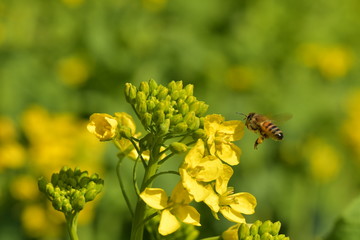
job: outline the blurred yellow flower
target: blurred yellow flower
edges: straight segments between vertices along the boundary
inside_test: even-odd
[[[159,188],[146,188],[140,195],[140,196],[146,204],[153,208],[161,211],[161,217],[159,226],[158,230],[160,234],[165,236],[174,232],[180,228],[180,221],[190,225],[200,226],[200,215],[195,208],[189,205],[192,200],[192,198],[184,188],[181,181],[174,187],[170,200],[166,193],[163,189]]]
[[[26,175],[20,175],[15,178],[10,185],[10,191],[13,197],[18,200],[23,201],[28,201],[36,199],[39,195],[37,180],[34,176]]]
[[[116,119],[110,115],[108,114],[102,113],[95,113],[90,116],[90,121],[88,125],[87,124],[87,128],[89,132],[94,134],[101,141],[106,141],[111,140],[116,136],[118,123]]]
[[[217,114],[205,116],[204,127],[205,131],[208,137],[207,143],[210,148],[210,153],[230,165],[235,165],[239,164],[241,152],[240,148],[231,142],[236,141],[241,139],[244,133],[244,122],[237,120],[229,121],[225,121],[224,117]]]
[[[352,52],[348,49],[342,46],[326,46],[318,44],[305,44],[299,47],[299,56],[301,61],[306,65],[313,68],[317,68],[324,77],[329,80],[335,80],[346,75],[349,71],[353,65],[354,59]]]
[[[244,91],[248,90],[253,86],[255,79],[255,72],[252,68],[244,66],[234,66],[232,67],[231,67],[226,71],[225,82],[232,90],[239,91]]]
[[[340,170],[341,166],[341,159],[338,153],[334,147],[327,143],[321,139],[315,138],[308,141],[308,142],[304,147],[304,154],[309,162],[309,167],[310,173],[314,179],[321,183],[325,183],[330,181],[334,179],[338,174]]]
[[[76,87],[81,85],[88,80],[90,72],[90,67],[87,62],[83,58],[76,56],[71,56],[66,58],[62,59],[58,62],[56,71],[60,79],[64,84],[72,87]],[[62,1],[67,2],[69,6],[76,6],[73,4],[78,4],[82,2],[84,0],[64,0]]]
[[[51,232],[51,226],[48,221],[46,212],[43,206],[37,204],[33,204],[31,205],[27,205],[23,211],[22,212],[21,220],[22,220],[23,227],[26,232],[28,236],[35,238],[46,235]]]
[[[7,168],[14,169],[18,168],[23,167],[25,163],[26,153],[26,152],[23,146],[16,142],[10,142],[0,146],[0,171]]]
[[[17,136],[17,132],[13,121],[9,118],[5,116],[0,116],[0,124],[1,128],[0,135],[0,144],[2,143],[16,140]]]

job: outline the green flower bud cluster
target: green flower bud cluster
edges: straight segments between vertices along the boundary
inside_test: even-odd
[[[102,179],[96,174],[89,175],[87,171],[82,171],[78,168],[72,169],[67,167],[63,167],[59,173],[53,173],[51,177],[51,181],[49,182],[43,177],[39,178],[38,182],[38,186],[40,191],[46,194],[55,209],[62,212],[66,215],[72,214],[74,212],[78,212],[83,209],[86,202],[94,200],[97,194],[101,192],[104,183]]]
[[[168,133],[182,134],[188,132],[193,132],[202,127],[203,127],[204,116],[209,106],[205,102],[197,100],[197,99],[193,94],[193,85],[189,84],[184,87],[182,81],[172,81],[166,87],[162,85],[158,85],[155,80],[151,79],[147,82],[141,82],[139,89],[130,83],[125,83],[125,95],[126,99],[133,107],[145,128],[152,133],[164,135]]]
[[[268,220],[264,222],[258,220],[249,227],[247,224],[244,223],[240,224],[240,226],[238,230],[238,239],[241,240],[290,240],[290,238],[285,236],[284,234],[279,234],[279,233],[281,225],[280,221],[273,223],[269,220]]]

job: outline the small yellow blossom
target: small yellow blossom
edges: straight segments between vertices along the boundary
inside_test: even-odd
[[[95,113],[90,116],[90,121],[88,125],[87,126],[88,131],[93,134],[102,141],[107,141],[112,139],[116,136],[118,123],[116,119],[110,115],[108,114],[103,113],[103,114],[99,113]]]
[[[0,116],[0,124],[1,128],[0,135],[0,143],[12,141],[16,139],[17,135],[15,126],[13,121],[9,118],[4,116]]]
[[[57,73],[61,81],[65,84],[69,86],[76,87],[81,85],[88,80],[89,76],[90,68],[84,58],[76,56],[72,56],[61,59],[58,63],[57,66]],[[68,5],[74,4],[78,4],[84,0],[63,0],[63,1],[68,3]],[[76,5],[71,5],[74,6]]]
[[[24,201],[26,200],[28,201],[33,200],[37,198],[39,194],[37,182],[36,178],[29,175],[22,175],[24,176],[19,176],[13,180],[13,181],[10,186],[10,191],[13,197],[16,199]]]
[[[225,121],[224,117],[220,115],[214,114],[205,117],[204,126],[205,131],[208,137],[207,144],[209,145],[211,154],[216,156],[226,163],[230,165],[237,165],[239,162],[241,151],[239,147],[232,143],[232,141],[236,141],[242,138],[244,131],[244,125],[242,121],[235,120],[231,121]]]
[[[22,167],[25,164],[26,152],[23,146],[17,142],[13,141],[15,142],[10,142],[0,146],[0,172],[2,168],[3,169],[9,168],[14,169]]]
[[[192,200],[192,198],[184,188],[180,181],[175,187],[170,198],[169,198],[164,190],[160,188],[146,188],[140,195],[143,201],[149,206],[153,208],[161,211],[161,217],[159,226],[158,230],[160,234],[165,236],[174,232],[180,228],[180,222],[197,226],[201,226],[200,223],[200,215],[195,208],[189,205]]]
[[[237,240],[239,239],[238,235],[238,231],[241,224],[236,224],[232,226],[227,229],[227,230],[223,232],[221,236],[223,240]]]
[[[210,155],[205,156],[205,146],[203,141],[199,139],[194,147],[190,150],[186,156],[183,164],[179,170],[182,180],[184,186],[194,198],[196,202],[203,201],[212,192],[212,188],[209,183],[216,180],[220,178],[223,171],[223,164],[219,159],[214,156]]]

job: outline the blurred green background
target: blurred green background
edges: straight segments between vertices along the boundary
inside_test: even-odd
[[[53,210],[37,190],[37,177],[44,175],[48,178],[63,165],[76,166],[98,173],[105,179],[105,187],[101,198],[87,206],[87,210],[80,214],[79,233],[81,239],[126,239],[130,224],[130,217],[120,192],[115,173],[116,151],[110,144],[100,143],[85,130],[88,117],[92,112],[126,112],[133,114],[123,95],[124,82],[130,82],[136,85],[152,77],[164,85],[173,80],[182,80],[195,85],[195,96],[209,104],[209,113],[223,114],[227,120],[242,118],[237,113],[257,112],[267,114],[289,113],[293,115],[292,120],[279,124],[285,135],[283,142],[266,141],[255,151],[253,145],[257,136],[248,131],[238,144],[244,152],[231,183],[237,191],[246,191],[256,196],[258,204],[255,214],[247,218],[250,223],[256,219],[282,221],[282,232],[297,240],[318,240],[329,232],[336,218],[360,192],[360,70],[358,58],[360,47],[360,2],[355,0],[288,1],[284,0],[227,0],[190,1],[174,0],[48,0],[1,0],[0,7],[0,239],[67,239],[63,216]],[[202,205],[201,238],[218,235],[233,223],[214,220],[207,208]],[[167,167],[177,167],[181,160],[176,160]],[[167,181],[170,190],[178,179]],[[130,160],[124,168],[132,168]]]

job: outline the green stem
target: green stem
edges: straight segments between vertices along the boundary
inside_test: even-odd
[[[134,216],[134,215],[130,201],[126,193],[124,185],[122,180],[120,171],[121,169],[121,164],[124,157],[123,155],[119,154],[118,157],[119,159],[117,163],[116,170],[117,175],[119,184],[120,184],[121,191],[127,205],[132,217]]]
[[[172,174],[179,175],[179,172],[175,171],[163,171],[165,172],[160,172],[152,176],[145,184],[147,186],[151,184],[154,180],[155,178],[161,175],[166,174]]]
[[[79,239],[77,233],[77,220],[79,212],[74,212],[73,214],[65,215],[67,224],[67,226],[70,237],[71,240],[77,240]]]
[[[153,143],[150,154],[150,159],[146,167],[143,179],[140,190],[141,192],[147,187],[151,187],[151,184],[147,185],[149,179],[156,174],[158,167],[159,154],[160,150],[160,146],[162,145],[163,139],[161,138],[156,138]],[[146,214],[146,205],[144,201],[140,198],[139,198],[136,206],[133,221],[132,223],[131,240],[143,240],[144,225],[140,223],[144,221]]]

